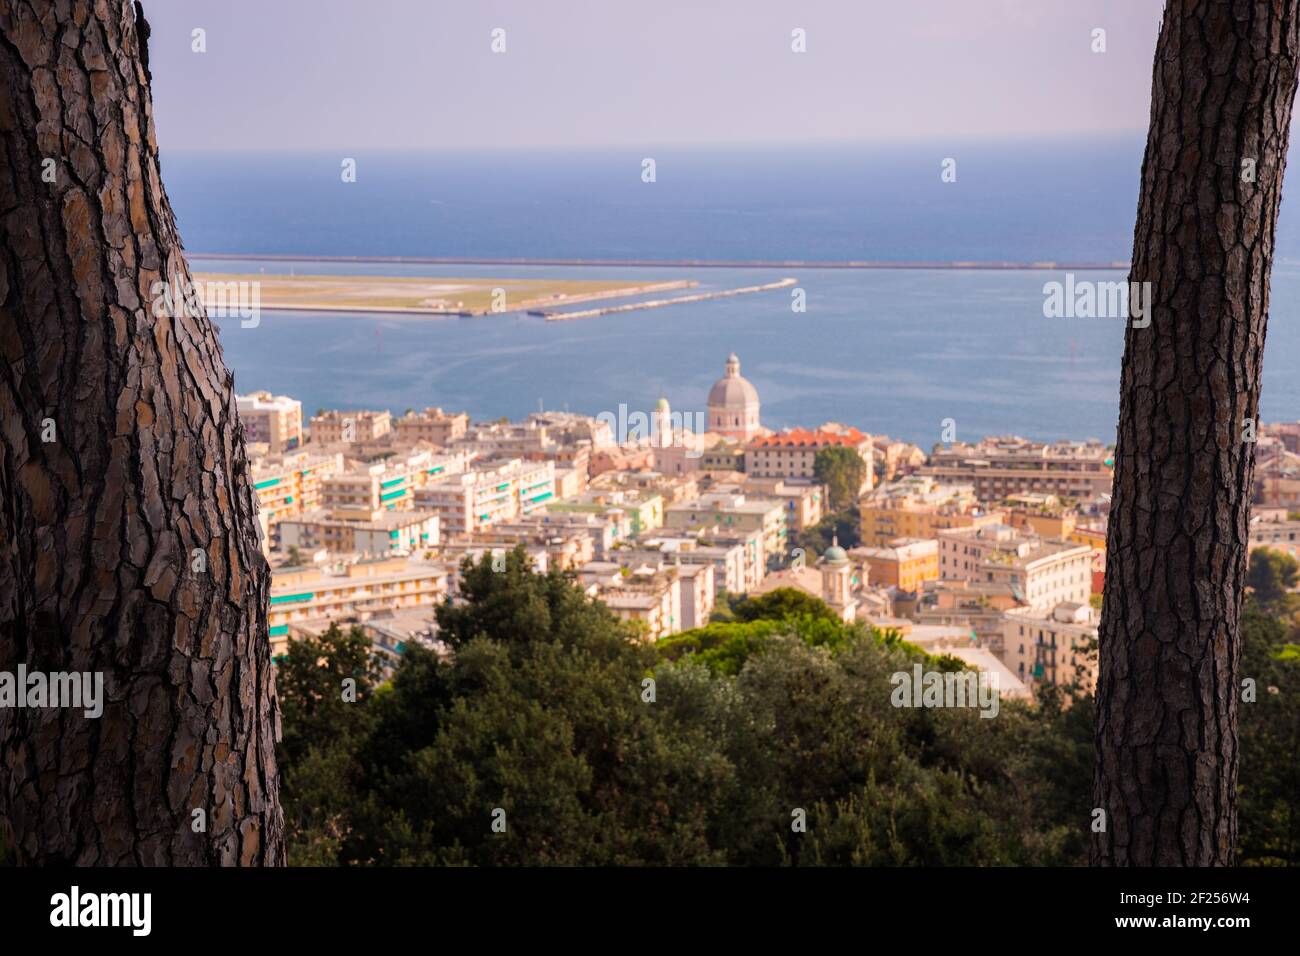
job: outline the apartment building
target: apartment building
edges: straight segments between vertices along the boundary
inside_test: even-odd
[[[333,517],[330,511],[321,509],[281,520],[279,527],[279,542],[282,549],[296,547],[303,551],[323,548],[334,553],[355,553],[367,556],[386,555],[395,552],[411,553],[436,547],[440,541],[438,516],[435,512],[407,510],[375,512],[371,518],[362,520]]]
[[[1064,538],[1070,542],[1087,546],[1091,551],[1091,588],[1093,594],[1101,594],[1103,590],[1106,559],[1106,542],[1107,532],[1104,527],[1078,525]]]
[[[554,499],[554,462],[511,459],[502,461],[477,461],[464,472],[429,482],[415,492],[414,501],[417,508],[436,511],[439,515],[444,536],[470,534],[499,523],[539,513]]]
[[[644,563],[655,565],[670,560],[684,571],[694,566],[707,566],[712,568],[712,582],[715,592],[743,593],[761,580],[761,567],[748,557],[748,550],[757,548],[757,541],[745,542],[723,542],[716,539],[701,538],[696,532],[679,536],[657,536],[640,540],[635,547],[615,549],[608,554],[607,560],[627,562],[629,567]]]
[[[488,458],[518,458],[528,460],[550,459],[560,465],[576,465],[589,460],[594,448],[615,448],[607,423],[582,416],[559,412],[553,413],[535,413],[523,422],[485,422],[474,424],[452,446],[468,449]]]
[[[954,443],[948,446],[936,445],[931,454],[929,463],[918,469],[917,474],[932,477],[941,482],[973,485],[977,498],[986,501],[995,501],[1016,493],[1039,492],[1077,500],[1086,500],[1111,492],[1113,480],[1113,458],[1108,448],[1098,441],[1039,443],[1013,436],[987,438],[976,444]]]
[[[560,500],[574,498],[586,491],[589,486],[587,470],[585,466],[581,468],[575,467],[557,467],[555,471],[555,499]]]
[[[453,598],[459,595],[461,582],[460,565],[467,559],[476,564],[481,563],[485,558],[499,566],[516,544],[499,541],[480,542],[476,536],[472,538],[462,537],[444,543],[440,551],[440,561],[449,574],[449,591]],[[550,570],[549,553],[544,545],[524,544],[526,564],[537,574],[546,574]]]
[[[591,542],[592,556],[586,560],[600,560],[620,539],[618,523],[626,517],[621,514],[613,518],[601,514],[587,513],[559,513],[549,510],[536,512],[525,518],[518,518],[492,527],[493,532],[500,530],[508,533],[515,528],[521,529],[521,533],[532,531],[548,540],[579,536],[586,538]],[[558,562],[556,566],[562,566],[567,562]]]
[[[618,618],[638,624],[648,640],[655,641],[683,629],[682,596],[682,579],[674,568],[655,569],[644,567],[629,572],[617,565],[590,565],[580,574],[580,579],[587,587],[588,593],[605,603]]]
[[[1008,496],[998,505],[1006,517],[1004,523],[1033,535],[1048,538],[1069,538],[1078,523],[1078,513],[1064,507],[1057,495],[1038,492],[1032,492]]]
[[[688,552],[674,548],[640,547],[621,547],[613,549],[603,560],[590,561],[578,570],[579,582],[592,593],[597,593],[603,598],[612,589],[623,589],[658,574],[674,574],[680,580],[680,614],[676,617],[677,630],[687,630],[705,625],[712,613],[719,588],[715,578],[715,562],[706,554],[693,550],[689,553],[691,560],[684,560]]]
[[[681,629],[688,630],[705,626],[708,622],[715,606],[716,588],[713,563],[687,564],[677,564],[676,570],[680,579],[681,601]]]
[[[941,580],[965,579],[1006,586],[1029,606],[1039,610],[1049,609],[1062,602],[1088,603],[1091,592],[1092,548],[1067,541],[1026,537],[1004,524],[971,529],[949,529],[938,533]]]
[[[606,519],[613,526],[615,542],[626,541],[662,527],[664,523],[664,499],[659,493],[632,488],[612,489],[597,486],[570,500],[552,503],[547,509],[550,514],[589,514]]]
[[[265,391],[260,391],[236,397],[238,415],[243,426],[246,443],[265,443],[270,454],[278,454],[291,451],[302,445],[303,439],[301,402],[286,396],[275,396]]]
[[[377,613],[437,605],[447,595],[448,575],[446,569],[439,564],[404,558],[379,558],[328,569],[314,567],[281,569],[273,572],[269,617],[272,652],[275,657],[286,650],[290,626],[304,622],[363,621]]]
[[[1262,517],[1257,515],[1251,518],[1249,526],[1250,550],[1265,548],[1286,553],[1294,557],[1300,557],[1300,520],[1292,520],[1286,517],[1286,510]]]
[[[742,560],[740,587],[736,593],[746,593],[759,585],[768,571],[769,558],[776,558],[765,547],[763,530],[742,531],[734,529],[729,531],[706,527],[697,530],[697,551],[708,549],[728,550],[738,547]]]
[[[1003,618],[1005,612],[1026,605],[1019,595],[1007,584],[965,580],[951,581],[926,582],[917,602],[908,613],[918,625],[929,626],[962,627],[976,642],[1000,650],[1003,634]]]
[[[295,451],[254,457],[251,463],[251,480],[259,502],[261,516],[266,520],[269,527],[273,528],[280,520],[319,508],[322,501],[321,483],[325,479],[340,472],[345,467],[342,454],[321,454],[304,449]]]
[[[698,470],[706,472],[745,472],[745,448],[737,442],[724,439],[702,449],[698,464]]]
[[[604,473],[592,479],[588,487],[593,491],[637,491],[661,495],[666,505],[698,497],[701,485],[697,477],[689,475],[675,476],[653,471],[639,472],[614,471]]]
[[[827,495],[826,486],[814,480],[787,478],[769,478],[747,474],[742,482],[737,486],[715,485],[710,491],[736,491],[755,498],[773,498],[785,502],[787,528],[792,534],[816,525],[827,514]]]
[[[815,481],[814,463],[818,453],[830,447],[844,447],[855,451],[862,459],[865,467],[864,478],[860,493],[873,487],[874,452],[871,437],[854,428],[832,429],[823,428],[815,431],[794,429],[753,439],[744,448],[744,470],[747,475],[759,478],[798,478]]]
[[[930,477],[910,476],[880,487],[859,502],[862,544],[871,547],[887,547],[890,541],[901,539],[933,539],[942,530],[952,528],[973,528],[1002,523],[1002,512],[988,510],[975,496],[974,487],[968,484],[943,484]]]
[[[379,462],[354,465],[322,481],[322,505],[333,517],[369,520],[379,511],[409,510],[415,506],[415,492],[428,484],[461,474],[469,467],[471,459],[467,453],[439,453],[426,449],[394,455]]]
[[[1057,685],[1074,683],[1077,679],[1089,692],[1095,688],[1097,673],[1096,643],[1098,635],[1096,615],[1090,605],[1071,602],[1062,602],[1045,611],[1024,607],[1004,613],[1003,634],[1000,658],[1024,682]]]
[[[472,542],[475,547],[510,550],[521,544],[531,554],[545,554],[545,567],[562,571],[575,570],[598,558],[595,534],[592,529],[541,524],[535,515],[496,524],[480,530],[473,535]],[[470,538],[458,539],[468,543]]]
[[[903,591],[917,592],[925,582],[939,579],[939,543],[933,539],[895,539],[884,547],[860,547],[849,550],[849,558],[861,568],[863,580],[881,588],[896,588]]]
[[[696,499],[668,506],[664,512],[665,528],[678,531],[712,529],[715,536],[754,532],[758,533],[761,552],[756,556],[761,570],[769,557],[782,558],[788,554],[788,541],[787,510],[783,501],[766,498],[751,498],[743,494],[725,493],[707,493]]]
[[[449,414],[439,407],[430,407],[419,413],[412,411],[391,421],[391,428],[401,442],[412,444],[419,441],[426,441],[438,446],[446,446],[466,435],[469,425],[469,416],[464,413]]]
[[[925,452],[913,444],[892,440],[884,436],[873,436],[876,461],[876,473],[882,481],[893,481],[900,477],[910,474],[926,462]]]
[[[357,410],[351,411],[329,410],[310,419],[310,434],[312,442],[324,444],[362,442],[373,442],[392,432],[392,417],[388,410]]]

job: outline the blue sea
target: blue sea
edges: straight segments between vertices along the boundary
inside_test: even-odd
[[[1140,137],[930,145],[685,148],[349,154],[357,163],[357,182],[341,182],[339,154],[164,154],[162,174],[195,270],[512,277],[542,274],[574,278],[697,279],[705,291],[794,277],[807,296],[807,311],[792,312],[789,289],[560,323],[512,313],[467,320],[264,311],[256,329],[220,322],[224,353],[240,391],[268,389],[300,398],[307,412],[323,407],[451,408],[479,418],[520,417],[540,407],[585,412],[650,409],[662,394],[680,411],[698,411],[731,350],[761,394],[764,424],[779,427],[837,421],[925,444],[937,441],[943,418],[956,420],[959,439],[1001,433],[1114,440],[1123,329],[1118,319],[1048,319],[1043,316],[1043,283],[1064,278],[1059,272],[372,264],[266,260],[268,255],[508,258],[956,261],[1126,261],[1130,251],[1143,142]],[[1300,418],[1300,386],[1294,373],[1300,350],[1300,217],[1283,201],[1261,407],[1265,420]],[[956,159],[957,182],[941,182],[940,163]],[[656,182],[640,179],[644,157],[655,158]],[[1081,273],[1080,278],[1119,280],[1119,271]],[[240,261],[204,259],[203,253],[240,253]]]

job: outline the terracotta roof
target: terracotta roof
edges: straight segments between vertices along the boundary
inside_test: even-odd
[[[839,446],[857,447],[868,440],[868,436],[854,428],[846,432],[814,431],[803,429],[794,429],[754,440],[749,447],[755,448],[768,447],[808,447]]]

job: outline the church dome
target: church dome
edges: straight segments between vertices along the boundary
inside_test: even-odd
[[[826,550],[822,556],[822,560],[828,565],[837,566],[846,565],[849,561],[847,553],[839,544],[837,536],[833,535],[831,546]]]
[[[840,565],[848,563],[848,557],[846,551],[841,547],[837,545],[833,545],[823,554],[823,560],[830,565]]]
[[[733,353],[728,358],[725,375],[714,384],[709,393],[708,404],[711,408],[715,408],[742,411],[759,405],[759,397],[756,389],[749,381],[740,375],[740,365],[738,357]]]
[[[759,396],[753,385],[740,375],[740,361],[733,352],[727,359],[725,375],[715,383],[709,393],[708,402],[709,430],[727,438],[746,441],[761,433]]]

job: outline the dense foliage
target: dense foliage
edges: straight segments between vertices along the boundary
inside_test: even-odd
[[[817,452],[814,458],[814,477],[827,486],[830,507],[831,511],[842,511],[856,504],[867,474],[867,465],[860,453],[855,449],[843,446],[830,446]]]
[[[488,560],[464,568],[463,603],[438,610],[441,633],[453,652],[447,661],[422,648],[409,648],[391,681],[376,684],[360,633],[333,629],[320,640],[294,644],[278,675],[285,727],[281,753],[291,863],[303,864],[1051,865],[1084,862],[1091,806],[1092,700],[1077,693],[1047,692],[1035,704],[1003,702],[996,719],[981,718],[976,710],[894,708],[890,675],[919,663],[936,670],[959,668],[960,662],[930,658],[896,637],[841,623],[813,600],[785,591],[738,603],[733,619],[649,644],[559,574],[534,575],[518,550],[497,573]],[[1247,621],[1246,667],[1260,673],[1261,701],[1242,705],[1243,856],[1249,862],[1295,862],[1296,655],[1286,658],[1288,627],[1255,609]],[[339,686],[356,680],[356,702],[344,702]]]
[[[1259,606],[1270,613],[1281,616],[1294,612],[1294,596],[1289,592],[1297,585],[1297,578],[1300,574],[1300,562],[1290,554],[1266,548],[1260,548],[1251,552],[1247,575],[1247,584]]]

